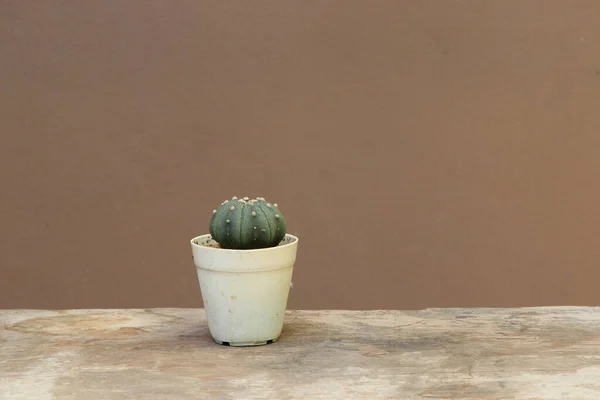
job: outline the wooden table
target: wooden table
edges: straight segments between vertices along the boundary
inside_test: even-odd
[[[430,309],[418,311],[288,311],[281,341],[266,346],[239,348],[218,345],[210,339],[203,309],[67,310],[63,311],[23,310],[0,310],[0,400],[76,400],[275,399],[487,399],[600,400],[600,308],[559,307],[555,308],[488,309]]]

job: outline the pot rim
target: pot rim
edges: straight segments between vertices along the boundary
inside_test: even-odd
[[[287,243],[278,245],[273,247],[254,249],[225,249],[218,247],[212,247],[200,245],[195,241],[209,237],[214,241],[210,234],[205,234],[194,237],[190,240],[191,247],[201,248],[206,251],[235,252],[233,253],[248,252],[253,252],[251,253],[273,251],[297,245],[299,241],[298,237],[287,232],[284,238],[291,238],[292,240]]]

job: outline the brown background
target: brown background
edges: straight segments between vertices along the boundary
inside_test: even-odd
[[[188,239],[207,232],[211,210],[228,196],[263,196],[281,205],[291,231],[301,238],[289,308],[417,308],[433,306],[494,306],[599,304],[600,202],[600,3],[596,1],[458,1],[72,1],[4,1],[0,3],[0,308],[202,306]]]

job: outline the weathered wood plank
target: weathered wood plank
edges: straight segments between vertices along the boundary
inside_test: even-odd
[[[496,399],[549,400],[600,399],[600,308],[559,307],[553,308],[495,309],[432,309],[416,311],[289,311],[280,342],[260,347],[236,348],[217,345],[210,338],[202,309],[69,310],[64,311],[16,310],[0,311],[0,399],[12,400],[235,399]]]

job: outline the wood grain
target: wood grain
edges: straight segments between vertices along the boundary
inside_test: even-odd
[[[262,347],[236,348],[217,345],[210,338],[203,309],[65,310],[61,311],[27,310],[0,310],[0,400],[251,399],[439,399],[596,400],[600,398],[600,308],[572,307],[548,308],[494,309],[429,309],[417,311],[288,311],[283,334],[279,342]]]

